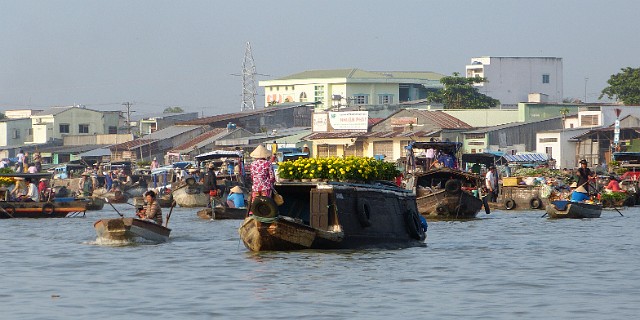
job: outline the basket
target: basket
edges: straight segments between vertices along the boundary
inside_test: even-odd
[[[507,187],[508,186],[518,186],[522,181],[522,177],[505,177],[501,180],[503,181],[503,186]]]

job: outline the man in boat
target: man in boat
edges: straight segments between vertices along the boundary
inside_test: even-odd
[[[35,201],[33,202],[38,202],[40,198],[39,193],[37,187],[31,178],[26,178],[25,181],[26,182],[28,191],[24,198],[24,201],[30,202]]]
[[[588,194],[591,190],[590,189],[589,181],[595,179],[595,173],[590,170],[587,166],[588,162],[584,159],[583,158],[580,162],[580,167],[578,170],[578,180],[577,182],[578,186],[584,186],[584,188],[587,192]]]
[[[218,191],[217,184],[217,178],[215,172],[215,167],[213,163],[208,164],[208,169],[205,175],[205,180],[204,182],[205,192],[209,193],[210,199],[208,206],[208,207],[212,207],[213,200],[217,195]]]
[[[496,202],[498,194],[498,176],[496,168],[494,165],[491,165],[485,177],[485,186],[488,192],[487,198],[488,197],[488,202]]]
[[[146,205],[140,210],[135,214],[141,219],[150,220],[160,225],[163,225],[163,220],[161,208],[156,199],[156,193],[150,190],[145,193],[145,199]]]

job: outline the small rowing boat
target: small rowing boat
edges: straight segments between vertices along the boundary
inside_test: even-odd
[[[563,218],[583,219],[584,218],[600,218],[602,210],[602,205],[579,202],[573,202],[565,200],[560,200],[558,201],[552,201],[546,208],[546,212],[550,218],[554,219]]]
[[[150,242],[160,243],[168,241],[171,230],[170,229],[151,221],[134,218],[116,218],[112,219],[101,219],[94,223],[94,227],[99,238],[104,239],[118,241],[135,241],[139,238]]]

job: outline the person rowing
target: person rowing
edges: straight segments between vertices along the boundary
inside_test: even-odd
[[[146,205],[140,210],[136,214],[137,217],[144,220],[150,220],[160,225],[163,225],[163,221],[162,212],[160,206],[156,200],[156,193],[150,190],[145,193],[145,199]]]

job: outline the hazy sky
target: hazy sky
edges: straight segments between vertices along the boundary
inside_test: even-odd
[[[240,111],[242,78],[231,74],[241,74],[246,43],[251,42],[257,72],[268,76],[258,76],[256,80],[267,80],[307,70],[353,68],[375,71],[432,71],[448,75],[454,72],[462,72],[473,56],[547,56],[564,58],[564,97],[583,99],[586,79],[587,102],[595,102],[610,76],[624,67],[640,67],[640,1],[552,0],[522,1],[430,1],[329,0],[321,1],[160,1],[156,0],[58,1],[0,0],[0,110],[29,107],[42,108],[58,105],[82,104],[99,110],[123,110],[122,102],[128,101],[139,114],[178,105],[186,110],[211,115]],[[263,106],[264,94],[259,91],[258,105]]]

